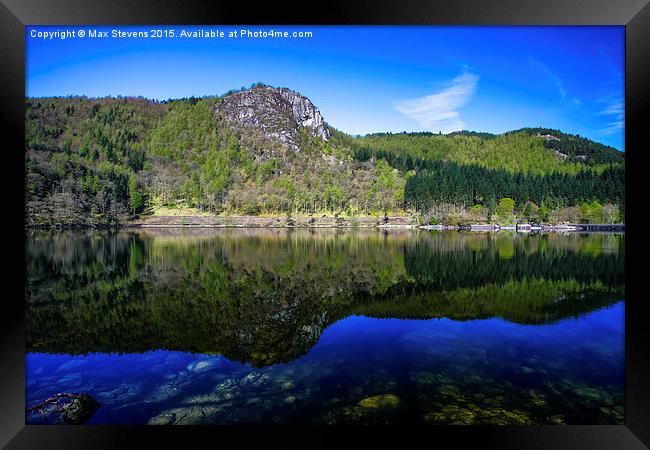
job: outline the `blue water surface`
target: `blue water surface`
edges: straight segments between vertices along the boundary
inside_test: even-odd
[[[153,417],[172,417],[169,411],[206,407],[196,399],[213,396],[213,405],[226,404],[223,415],[213,408],[208,410],[212,423],[241,423],[291,420],[312,422],[334,410],[376,395],[395,395],[408,404],[404,417],[426,416],[426,410],[440,400],[457,405],[475,404],[491,393],[504,398],[499,403],[505,410],[531,408],[536,421],[561,414],[565,421],[606,420],[600,411],[588,407],[601,401],[606,408],[622,402],[624,375],[624,302],[620,301],[608,307],[550,324],[523,325],[496,318],[479,320],[457,321],[445,318],[425,320],[385,319],[351,316],[338,321],[325,329],[316,345],[305,355],[291,362],[256,368],[248,363],[230,360],[222,356],[160,350],[126,354],[93,353],[82,355],[31,353],[26,355],[27,405],[59,392],[87,392],[101,402],[102,406],[88,423],[132,424],[150,422]],[[258,380],[233,389],[235,402],[218,394],[227,390],[223,382],[243,380],[247,378]],[[537,410],[531,406],[530,398],[537,399]]]

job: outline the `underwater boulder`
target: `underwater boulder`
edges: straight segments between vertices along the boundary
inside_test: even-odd
[[[73,424],[82,424],[88,421],[94,414],[101,405],[100,403],[88,394],[81,394],[80,396],[72,400],[72,401],[63,413],[63,418],[66,423]]]
[[[326,424],[388,424],[395,423],[406,410],[406,403],[393,393],[386,394],[376,395],[364,398],[355,405],[342,407],[328,413],[321,417],[319,422]]]
[[[76,425],[83,424],[93,417],[96,411],[101,407],[101,403],[88,394],[80,393],[59,393],[43,401],[32,407],[26,409],[27,419],[27,423],[64,423]]]
[[[187,370],[191,373],[200,373],[215,369],[221,366],[223,362],[221,358],[204,358],[206,359],[197,360],[192,362],[187,365]]]

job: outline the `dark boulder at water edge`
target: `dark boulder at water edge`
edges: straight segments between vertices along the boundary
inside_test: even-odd
[[[26,409],[26,423],[31,424],[41,423],[48,424],[57,424],[64,423],[74,425],[84,424],[93,417],[95,413],[102,405],[90,395],[82,393],[59,393],[33,406]]]

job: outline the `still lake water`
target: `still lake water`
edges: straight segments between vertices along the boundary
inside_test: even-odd
[[[524,234],[421,231],[417,230],[153,229],[136,231],[31,231],[27,240],[27,311],[26,402],[28,407],[60,392],[86,393],[102,404],[87,424],[193,424],[332,423],[517,424],[619,424],[624,422],[624,234]],[[46,423],[51,417],[26,414],[27,423]]]

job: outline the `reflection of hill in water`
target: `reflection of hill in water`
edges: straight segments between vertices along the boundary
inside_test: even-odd
[[[380,317],[427,319],[440,316],[458,320],[495,317],[526,324],[546,323],[588,312],[616,301],[624,296],[624,236],[599,235],[581,236],[506,236],[466,233],[446,233],[319,230],[305,231],[267,230],[160,230],[137,233],[34,233],[28,241],[28,351],[74,353],[97,352],[137,352],[158,348],[217,354],[262,365],[294,359],[309,351],[329,324],[353,314]]]

